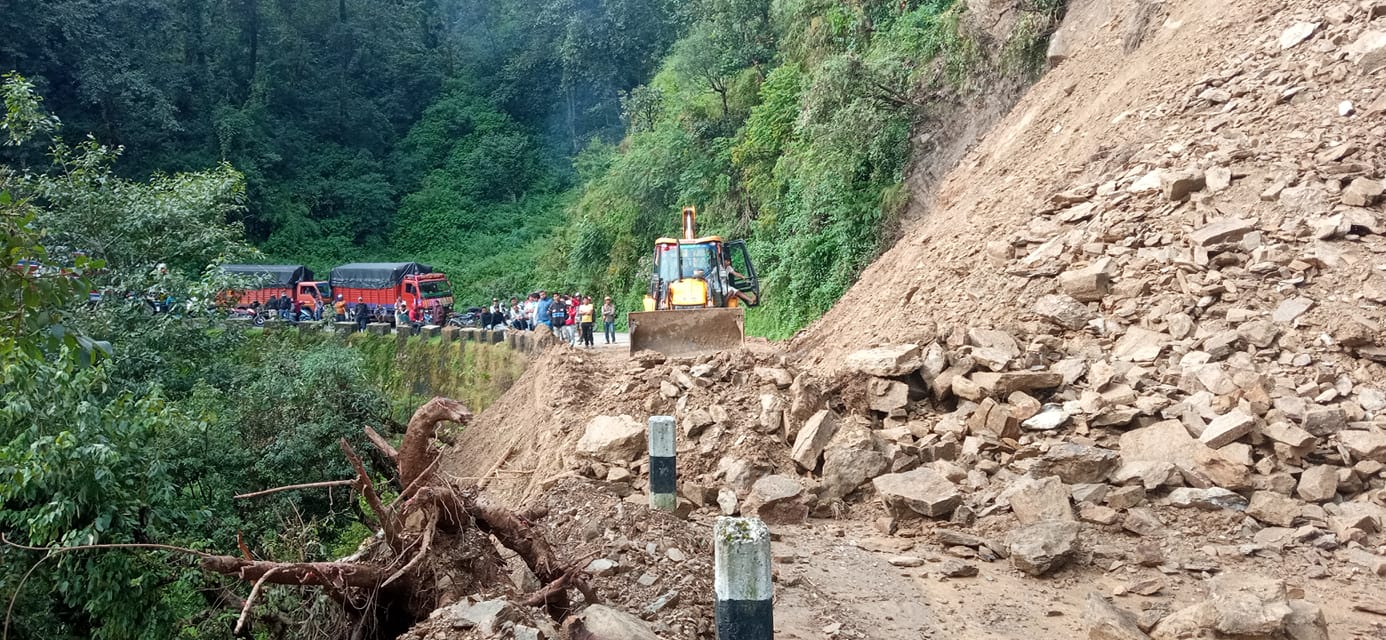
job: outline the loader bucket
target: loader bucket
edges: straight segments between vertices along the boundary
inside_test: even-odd
[[[741,345],[744,337],[744,308],[706,308],[628,313],[631,353],[648,350],[671,356],[683,356],[734,349]]]

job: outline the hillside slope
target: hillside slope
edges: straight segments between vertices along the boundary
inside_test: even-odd
[[[1237,274],[1251,279],[1226,296],[1213,291],[1220,279],[1194,252],[1185,236],[1210,220],[1232,216],[1253,220],[1268,247],[1279,244],[1295,254],[1310,249],[1327,253],[1334,265],[1322,279],[1316,272],[1295,283],[1319,302],[1302,321],[1319,326],[1347,312],[1379,320],[1380,308],[1348,292],[1338,300],[1327,299],[1341,282],[1363,282],[1375,236],[1359,242],[1316,244],[1309,223],[1340,210],[1338,191],[1356,177],[1380,179],[1383,96],[1380,73],[1366,74],[1347,52],[1366,27],[1363,16],[1339,26],[1324,17],[1348,11],[1328,3],[1263,4],[1076,2],[1061,33],[1070,57],[1039,82],[980,146],[946,179],[933,200],[916,201],[915,223],[898,244],[872,265],[839,304],[792,343],[792,351],[832,365],[863,342],[934,338],[941,328],[971,324],[1038,327],[1031,309],[1038,298],[1058,290],[1057,273],[1107,260],[1115,294],[1102,303],[1112,336],[1125,324],[1161,325],[1160,314],[1201,309],[1199,316],[1214,320],[1232,307],[1269,310],[1295,290],[1272,293],[1284,275],[1280,269]],[[1204,189],[1185,202],[1170,203],[1155,180],[1153,189],[1131,188],[1154,172],[1187,169],[1233,174],[1232,184],[1214,193]],[[1300,20],[1322,24],[1307,42],[1282,50],[1280,32]],[[1217,295],[1221,304],[1197,306],[1202,295]],[[1353,115],[1338,115],[1343,102],[1352,102]],[[1193,274],[1176,280],[1175,269]]]

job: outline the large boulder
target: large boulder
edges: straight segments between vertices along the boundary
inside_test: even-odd
[[[888,474],[876,477],[872,482],[887,508],[897,515],[912,513],[935,518],[948,516],[961,502],[961,496],[953,483],[932,469],[919,468],[908,472]]]
[[[784,475],[770,475],[761,478],[755,482],[741,508],[743,515],[754,516],[771,525],[800,524],[807,519],[808,509],[804,502],[802,485],[797,478]]]
[[[817,467],[818,461],[824,449],[836,433],[839,427],[839,419],[836,413],[829,409],[824,409],[814,414],[805,423],[796,436],[790,457],[804,470],[811,471]]]
[[[1033,576],[1040,576],[1051,572],[1067,564],[1075,556],[1080,526],[1074,521],[1046,521],[1011,531],[1008,547],[1012,565],[1019,570]]]
[[[1012,510],[1022,525],[1028,525],[1044,521],[1070,521],[1074,519],[1070,502],[1071,491],[1059,478],[1051,476],[1039,479],[1027,476],[1019,479],[1003,492],[1002,497],[1008,499]]]
[[[860,373],[883,377],[905,376],[922,367],[921,350],[917,344],[898,344],[878,347],[854,352],[845,358],[845,366],[850,370]]]
[[[1214,627],[1219,633],[1235,636],[1261,637],[1276,634],[1282,630],[1293,613],[1287,602],[1284,584],[1280,580],[1258,575],[1234,572],[1220,573],[1209,581],[1209,600],[1215,613]]]
[[[1077,444],[1065,443],[1053,447],[1040,458],[1031,471],[1036,476],[1054,475],[1067,484],[1102,483],[1120,465],[1121,457],[1116,451],[1098,447]]]
[[[853,425],[838,432],[824,451],[823,478],[823,497],[830,500],[845,497],[866,482],[888,471],[892,460],[879,450],[877,438],[872,431],[861,426]]]
[[[601,461],[613,463],[627,463],[646,453],[646,427],[631,416],[625,415],[617,416],[598,416],[589,421],[581,438],[578,443],[579,452]]]
[[[646,623],[633,615],[602,605],[590,605],[579,614],[579,619],[589,635],[583,636],[594,640],[661,640]]]
[[[1139,627],[1133,615],[1118,608],[1096,593],[1088,593],[1083,616],[1089,627],[1088,640],[1149,640],[1149,636]]]

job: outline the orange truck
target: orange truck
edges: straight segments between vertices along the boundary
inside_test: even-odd
[[[276,298],[286,295],[302,304],[303,308],[313,311],[321,301],[330,301],[331,293],[327,282],[315,281],[312,270],[302,265],[259,265],[236,264],[222,266],[223,272],[250,279],[260,284],[258,288],[223,292],[223,299],[236,308],[244,309],[258,301],[262,307],[272,297]]]
[[[430,266],[414,262],[395,263],[353,263],[333,268],[328,279],[332,293],[343,298],[349,309],[360,300],[365,302],[375,320],[393,323],[396,301],[402,298],[411,310],[420,305],[433,314],[432,322],[441,325],[452,310],[454,302],[451,285],[445,274],[434,272]]]

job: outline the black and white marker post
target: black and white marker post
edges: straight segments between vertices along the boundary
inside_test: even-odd
[[[649,420],[648,444],[650,460],[649,483],[649,499],[651,508],[668,511],[674,511],[677,505],[677,486],[675,420],[672,416],[651,416]]]
[[[738,518],[722,517],[717,520],[714,529],[715,574],[714,579],[717,640],[773,640],[771,549],[770,533],[767,526],[758,518]]]

